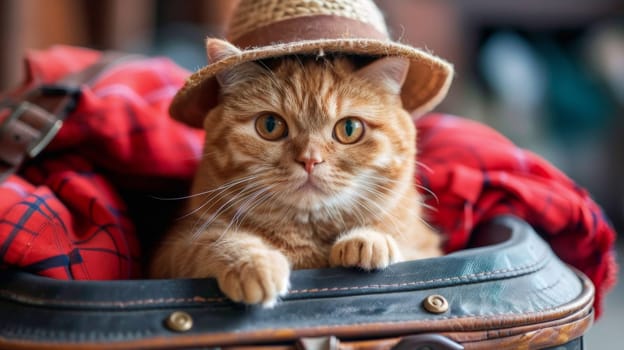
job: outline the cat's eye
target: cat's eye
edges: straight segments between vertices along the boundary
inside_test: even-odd
[[[256,118],[255,124],[255,128],[258,134],[263,138],[270,141],[275,141],[287,136],[288,132],[288,128],[286,123],[284,119],[275,113],[271,113],[267,112],[260,115]]]
[[[334,128],[334,138],[340,142],[344,144],[352,144],[360,140],[364,133],[364,123],[360,119],[353,117],[346,117],[337,122]]]

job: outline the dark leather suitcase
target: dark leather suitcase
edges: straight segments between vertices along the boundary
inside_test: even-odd
[[[371,273],[346,269],[301,270],[293,272],[291,291],[272,309],[234,304],[222,296],[214,280],[157,280],[90,282],[71,282],[48,279],[17,271],[3,271],[0,278],[0,349],[135,349],[187,348],[232,349],[452,349],[582,349],[582,335],[592,323],[594,289],[588,278],[561,262],[535,231],[524,222],[513,217],[501,217],[480,228],[475,235],[475,247],[438,258],[395,264],[384,271]]]

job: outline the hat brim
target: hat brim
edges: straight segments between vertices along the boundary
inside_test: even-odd
[[[172,117],[195,127],[201,127],[206,114],[218,104],[219,86],[214,76],[219,72],[245,62],[288,55],[303,54],[325,54],[336,53],[376,57],[389,56],[401,56],[409,59],[411,63],[406,79],[401,91],[401,96],[404,108],[414,114],[422,114],[431,110],[440,103],[447,93],[453,76],[453,65],[425,51],[395,42],[371,39],[330,39],[326,40],[312,40],[277,44],[243,50],[239,55],[230,56],[200,69],[190,76],[183,87],[177,92],[170,106],[170,113]]]

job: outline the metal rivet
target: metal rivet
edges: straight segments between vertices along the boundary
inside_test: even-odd
[[[170,329],[174,331],[180,332],[184,332],[190,330],[193,325],[193,319],[188,313],[180,311],[176,311],[171,313],[166,320],[166,326]]]
[[[439,314],[443,313],[447,311],[449,307],[447,300],[443,296],[439,295],[430,295],[423,301],[423,305],[426,310],[432,313]]]

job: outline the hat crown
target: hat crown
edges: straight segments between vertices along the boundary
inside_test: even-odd
[[[223,40],[207,37],[206,44],[211,63],[192,74],[171,103],[170,112],[173,117],[200,128],[207,113],[219,104],[220,88],[216,78],[219,73],[246,62],[289,55],[311,55],[338,54],[358,56],[375,57],[397,56],[409,59],[409,68],[400,92],[403,108],[420,116],[433,108],[446,96],[453,74],[452,65],[426,51],[393,41],[389,37],[383,17],[373,0],[242,0],[231,18],[227,33],[231,54],[215,56],[210,50]]]
[[[234,42],[239,38],[258,29],[278,22],[301,17],[320,16],[334,16],[347,18],[370,25],[383,36],[388,37],[388,31],[382,14],[372,0],[241,0],[234,14],[229,23],[226,36],[229,41]]]

